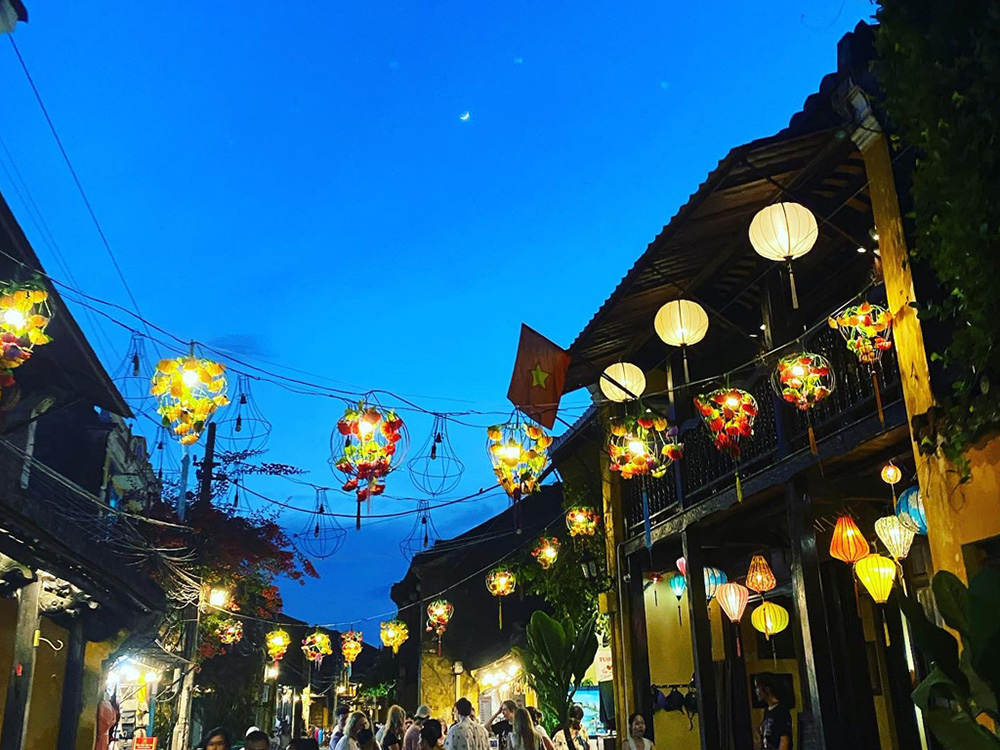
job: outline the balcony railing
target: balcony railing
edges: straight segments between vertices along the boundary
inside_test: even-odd
[[[680,439],[684,445],[684,456],[662,478],[640,477],[623,482],[624,509],[630,537],[642,532],[643,523],[642,490],[645,482],[651,523],[655,524],[735,484],[735,465],[731,458],[714,447],[711,436],[699,417],[687,421],[681,426]],[[730,383],[751,392],[757,400],[759,412],[754,424],[754,436],[741,441],[740,476],[745,478],[801,450],[809,450],[807,415],[782,402],[770,386],[771,366],[763,365],[750,378]],[[876,414],[875,392],[870,366],[859,362],[853,353],[847,351],[839,332],[824,328],[804,348],[823,355],[830,361],[836,380],[834,392],[808,414],[818,441],[835,431]],[[876,366],[883,405],[900,398],[900,380],[894,350],[889,350]],[[681,390],[678,399],[690,399],[694,394]]]

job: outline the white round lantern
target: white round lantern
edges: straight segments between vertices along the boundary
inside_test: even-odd
[[[814,214],[806,207],[794,202],[782,202],[767,207],[758,212],[752,220],[749,230],[749,239],[756,252],[764,258],[774,261],[788,261],[806,254],[812,249],[818,237],[818,226]]]
[[[600,388],[605,397],[612,401],[619,402],[630,401],[642,395],[646,386],[645,376],[640,367],[627,362],[620,362],[608,366],[604,371],[604,375],[600,379]]]
[[[708,314],[697,302],[682,299],[670,301],[660,308],[654,319],[654,327],[657,334],[668,345],[681,347],[697,343],[705,337],[709,324]]]

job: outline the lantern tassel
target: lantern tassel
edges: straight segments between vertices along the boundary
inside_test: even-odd
[[[798,310],[799,308],[795,279],[791,261],[788,261],[788,271],[791,294],[791,298],[793,310]]]
[[[736,641],[736,654],[738,658],[742,657],[741,644],[741,640],[739,628],[739,624],[737,622],[736,627],[735,637]]]
[[[884,415],[881,395],[880,391],[878,375],[874,367],[871,372],[877,411],[880,423],[884,426],[885,424],[885,419]]]
[[[653,589],[654,587],[654,606],[658,606],[658,599],[656,587],[654,582]]]
[[[884,608],[880,607],[883,625],[885,641],[885,644],[887,648],[891,646],[890,636],[887,621],[885,615]]]
[[[739,472],[738,464],[734,458],[734,465],[735,487],[738,502],[742,503],[743,497],[740,475]]]
[[[690,377],[687,353],[687,345],[681,345],[683,365],[684,379],[684,383],[686,384],[690,382]]]
[[[679,598],[678,601],[678,606],[677,608],[678,612],[678,616],[679,626],[683,626],[682,616],[682,612]]]
[[[356,530],[361,530],[362,501],[359,499],[357,503],[356,528]]]
[[[819,456],[819,452],[815,434],[814,429],[812,425],[810,420],[808,427],[808,436],[810,449],[811,453],[815,456]]]
[[[498,599],[498,614],[499,630],[503,631],[502,630],[503,626],[502,615],[502,599]]]

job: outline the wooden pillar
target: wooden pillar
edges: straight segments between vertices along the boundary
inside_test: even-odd
[[[920,453],[918,441],[914,437],[911,420],[926,413],[935,403],[930,377],[928,356],[917,311],[911,304],[916,298],[888,141],[872,111],[866,94],[856,85],[841,96],[842,109],[856,127],[852,136],[864,159],[889,309],[893,317],[893,336],[904,400],[911,429],[911,441],[928,527],[928,538],[934,569],[948,569],[966,581],[967,575],[961,553],[961,540],[957,536],[948,502],[955,482],[949,479],[950,463],[938,455],[925,456]]]
[[[0,747],[4,750],[22,750],[24,739],[24,733],[27,726],[36,656],[34,637],[39,627],[39,600],[42,584],[37,579],[18,590],[18,610],[12,664],[5,704],[2,729],[0,733]]]
[[[792,621],[800,666],[800,682],[802,686],[803,704],[800,722],[807,730],[803,734],[803,750],[818,750],[835,747],[831,742],[836,735],[835,731],[826,732],[826,724],[831,726],[838,721],[833,665],[829,657],[831,652],[826,624],[826,611],[815,535],[807,512],[811,505],[804,478],[799,477],[785,486],[786,509],[791,547],[792,594],[794,605]]]
[[[56,750],[76,750],[79,719],[83,704],[83,695],[84,661],[86,645],[82,623],[78,618],[71,627],[66,648],[66,660],[60,712],[60,722]]]
[[[607,570],[612,589],[601,596],[602,611],[607,613],[611,639],[616,726],[618,733],[627,732],[627,717],[636,705],[635,690],[636,686],[632,675],[632,608],[626,585],[621,578],[626,571],[619,569],[618,550],[624,541],[625,529],[620,480],[610,471],[610,459],[605,451],[601,451],[601,469],[603,504],[603,518],[605,526],[605,553]]]
[[[642,552],[630,556],[626,563],[630,574],[629,589],[631,600],[631,635],[633,644],[648,644],[647,621],[645,611],[645,583],[642,567],[639,563]],[[632,677],[635,688],[635,703],[629,713],[637,711],[642,713],[652,727],[653,705],[651,691],[646,689],[651,683],[648,648],[640,646],[632,650]]]
[[[702,750],[721,750],[718,715],[718,700],[712,655],[711,626],[703,572],[706,564],[698,531],[690,526],[682,532],[683,553],[687,564],[687,592],[696,688],[698,696],[698,723]]]

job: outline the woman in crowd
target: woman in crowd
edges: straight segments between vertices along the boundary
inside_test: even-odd
[[[358,711],[354,711],[348,717],[345,724],[344,734],[338,743],[335,750],[362,750],[359,741],[359,734],[370,726],[366,715],[362,712]]]
[[[420,731],[420,750],[437,750],[443,744],[443,731],[441,722],[436,719],[428,718],[424,723]]]
[[[556,750],[589,750],[589,739],[582,725],[584,715],[582,707],[576,704],[570,710],[567,728],[571,744],[567,743],[566,734],[568,733],[561,728],[557,730],[553,741]]]
[[[198,750],[231,750],[232,744],[231,734],[228,729],[221,727],[217,727],[208,732],[197,746]]]
[[[629,722],[628,745],[622,750],[656,750],[655,746],[650,740],[645,737],[646,725],[644,717],[641,713],[635,712],[629,718]]]
[[[535,728],[529,712],[523,708],[517,708],[513,714],[512,729],[508,741],[508,750],[542,750],[542,740]]]
[[[379,750],[402,750],[403,737],[405,730],[406,715],[404,709],[397,705],[392,705],[388,711],[385,724],[376,736]]]
[[[537,734],[542,738],[542,745],[544,750],[554,750],[554,745],[550,737],[542,724],[543,717],[541,711],[536,706],[527,706],[526,709],[529,713]]]

